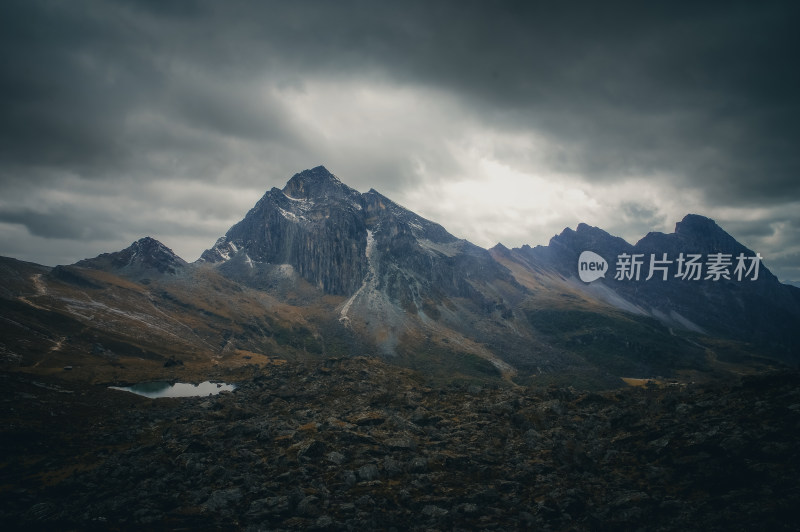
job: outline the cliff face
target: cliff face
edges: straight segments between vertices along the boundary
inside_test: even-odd
[[[264,265],[290,265],[302,277],[326,293],[341,295],[352,293],[360,284],[366,272],[366,227],[360,193],[343,184],[322,166],[295,175],[282,190],[275,188],[267,192],[242,221],[236,224],[210,249],[203,253],[200,260],[209,263],[222,263],[238,257],[253,267],[255,262]]]
[[[289,265],[303,278],[327,294],[353,295],[369,280],[371,289],[378,290],[408,310],[422,311],[423,301],[434,299],[439,304],[443,296],[481,299],[480,286],[498,279],[515,284],[508,271],[493,260],[487,251],[450,234],[441,226],[425,219],[395,203],[373,190],[363,194],[345,185],[322,166],[294,175],[282,190],[273,188],[211,248],[202,254],[200,261],[217,265],[238,259],[255,268],[259,265]]]

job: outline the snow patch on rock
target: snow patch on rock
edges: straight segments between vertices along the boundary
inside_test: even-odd
[[[372,261],[372,258],[375,246],[375,240],[373,232],[367,229],[367,236],[366,255],[368,266],[368,271],[364,278],[362,284],[358,289],[344,304],[341,309],[339,321],[349,325],[349,319],[347,315],[353,303],[363,292],[369,288],[375,289],[377,286],[377,276],[376,269]]]

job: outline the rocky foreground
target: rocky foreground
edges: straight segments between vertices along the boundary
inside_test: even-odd
[[[85,388],[14,373],[0,375],[7,393],[2,402],[2,463],[0,467],[0,520],[6,529],[119,529],[369,530],[375,529],[716,530],[796,530],[800,505],[800,374],[784,373],[746,377],[739,382],[704,386],[680,385],[591,393],[562,389],[491,388],[469,385],[433,387],[417,374],[361,357],[327,360],[315,365],[288,365],[257,369],[234,392],[206,398],[151,400],[97,386]]]

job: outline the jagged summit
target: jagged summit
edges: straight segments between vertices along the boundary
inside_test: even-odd
[[[341,198],[359,196],[358,191],[354,190],[343,183],[323,166],[317,166],[317,167],[295,174],[287,183],[282,191],[289,198],[310,200],[312,199]]]
[[[677,254],[681,252],[687,253],[724,253],[736,256],[742,253],[748,256],[754,256],[756,253],[739,242],[718,225],[713,219],[695,214],[688,214],[676,225],[673,233],[650,232],[637,243],[635,247],[638,251],[648,253],[664,253]],[[764,268],[764,277],[774,278],[774,276]]]
[[[367,230],[363,214],[363,203],[359,192],[345,185],[322,165],[294,175],[282,190],[274,188],[267,192],[242,220],[230,228],[226,234],[200,256],[199,262],[221,265],[228,276],[260,286],[279,272],[291,271],[326,293],[349,294],[357,288],[366,272],[366,242]]]
[[[497,243],[494,247],[489,250],[491,252],[495,252],[505,254],[511,253],[511,249],[505,246],[505,245],[501,243]]]
[[[704,216],[693,214],[687,214],[680,223],[679,221],[675,226],[674,235],[695,243],[699,245],[709,245],[715,248],[719,251],[732,252],[744,252],[751,253],[753,252],[741,244],[724,230],[713,220]]]
[[[131,275],[142,274],[149,272],[156,272],[164,274],[175,274],[188,264],[161,242],[151,237],[147,236],[136,241],[126,248],[117,252],[102,254],[94,258],[81,260],[74,265],[76,266],[95,269],[112,270]]]
[[[362,194],[343,183],[322,165],[293,175],[282,190],[274,188],[266,193],[242,221],[236,224],[208,250],[201,255],[200,262],[217,264],[232,262],[238,257],[254,271],[257,265],[288,265],[302,277],[325,292],[344,295],[353,293],[361,284],[368,271],[367,244],[371,234],[377,247],[395,253],[399,262],[411,261],[415,255],[453,257],[465,251],[476,252],[441,226],[422,217],[394,202],[373,189]],[[416,262],[424,265],[427,258]]]
[[[615,255],[621,252],[629,252],[632,247],[628,242],[621,238],[610,234],[604,230],[584,223],[579,223],[575,230],[567,227],[559,234],[551,238],[547,246],[536,246],[532,248],[524,246],[519,250],[535,262],[550,265],[566,275],[572,272],[574,264],[581,252],[585,250],[590,250],[605,256]]]
[[[707,231],[713,231],[722,230],[714,220],[705,216],[689,213],[681,221],[676,223],[675,229],[674,233],[682,233],[688,231],[698,232]]]

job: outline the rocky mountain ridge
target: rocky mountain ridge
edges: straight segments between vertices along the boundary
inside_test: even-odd
[[[707,218],[688,214],[672,234],[651,233],[634,245],[583,223],[552,238],[548,246],[482,249],[399,205],[372,189],[364,194],[349,187],[321,166],[294,175],[282,190],[274,187],[194,264],[188,264],[155,239],[143,238],[124,250],[56,268],[31,269],[9,259],[4,265],[14,283],[4,288],[8,335],[1,348],[22,365],[43,361],[26,362],[31,325],[49,321],[60,325],[40,334],[34,344],[61,355],[89,350],[165,362],[180,357],[200,363],[243,363],[256,357],[302,359],[324,355],[373,354],[389,357],[399,364],[449,378],[503,380],[520,384],[566,382],[603,388],[618,386],[622,377],[646,378],[760,369],[798,364],[799,289],[780,284],[762,263],[756,280],[684,280],[671,275],[648,280],[642,279],[614,279],[615,259],[623,255],[672,257],[669,267],[675,269],[676,256],[684,253],[756,255]],[[578,256],[587,249],[605,258],[610,266],[606,276],[586,284],[578,278]],[[121,365],[113,356],[106,361],[112,368]]]
[[[800,289],[780,283],[762,262],[759,255],[738,242],[710,219],[699,215],[690,214],[677,224],[673,234],[651,232],[633,245],[598,228],[580,224],[575,231],[568,229],[552,238],[548,246],[524,247],[511,251],[515,259],[534,271],[551,270],[571,281],[585,292],[622,310],[654,317],[668,326],[706,334],[714,334],[769,346],[777,354],[787,360],[794,358],[800,345],[795,329],[800,320]],[[609,261],[609,274],[593,283],[582,283],[576,278],[579,255],[586,250],[595,252]],[[614,275],[615,261],[624,256],[637,257],[643,262],[640,277],[633,279]],[[716,255],[728,262],[724,276],[709,275],[705,269]],[[685,264],[678,265],[680,260],[688,260],[692,254],[698,257],[697,276],[689,273]],[[648,265],[653,260],[667,271],[656,271],[651,279]],[[737,276],[736,269],[741,255],[745,267]]]

